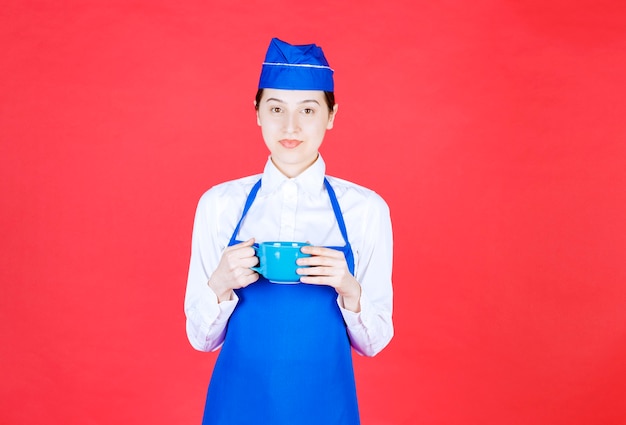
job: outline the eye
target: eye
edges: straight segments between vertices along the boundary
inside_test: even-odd
[[[315,111],[314,109],[310,108],[304,108],[303,111],[304,114],[309,115],[314,113]]]
[[[270,112],[274,113],[278,113],[282,112],[282,109],[278,106],[274,106],[270,108]]]

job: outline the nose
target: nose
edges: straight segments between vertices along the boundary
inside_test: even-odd
[[[286,115],[285,126],[285,131],[290,134],[297,133],[299,130],[299,122],[297,113],[290,113]]]

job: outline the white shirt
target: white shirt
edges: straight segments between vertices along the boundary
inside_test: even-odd
[[[281,240],[288,241],[307,241],[316,246],[344,246],[345,242],[341,234],[324,183],[326,165],[320,156],[314,164],[297,177],[287,178],[268,160],[263,174],[238,179],[214,186],[200,198],[195,215],[189,272],[185,299],[186,327],[188,338],[193,347],[202,351],[214,351],[222,345],[228,320],[239,300],[235,294],[232,300],[218,303],[216,295],[208,285],[209,278],[217,266],[242,213],[247,196],[260,177],[262,185],[236,236],[240,242],[254,237],[257,242]],[[361,286],[361,311],[357,313],[344,309],[338,297],[338,304],[346,324],[352,347],[361,355],[374,356],[388,344],[393,335],[392,312],[392,230],[388,206],[380,196],[371,190],[337,178],[326,176],[335,192],[342,211],[355,261],[355,277]]]

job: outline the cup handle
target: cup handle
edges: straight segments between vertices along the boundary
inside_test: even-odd
[[[265,270],[264,264],[261,263],[261,258],[258,254],[259,248],[259,244],[255,244],[251,247],[253,248],[255,252],[255,256],[257,256],[259,260],[259,265],[257,266],[250,267],[250,269],[264,276]]]

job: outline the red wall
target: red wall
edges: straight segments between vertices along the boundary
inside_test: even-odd
[[[261,63],[270,37],[322,45],[335,69],[339,115],[322,148],[330,173],[374,188],[390,203],[395,233],[395,337],[389,347],[374,359],[355,358],[364,424],[623,425],[626,421],[626,219],[626,13],[620,1],[451,1],[271,2],[139,1],[96,2],[9,1],[0,11],[0,424],[199,424],[208,380],[216,354],[196,353],[185,340],[183,302],[193,216],[198,196],[215,183],[261,171],[267,156],[251,107]]]

